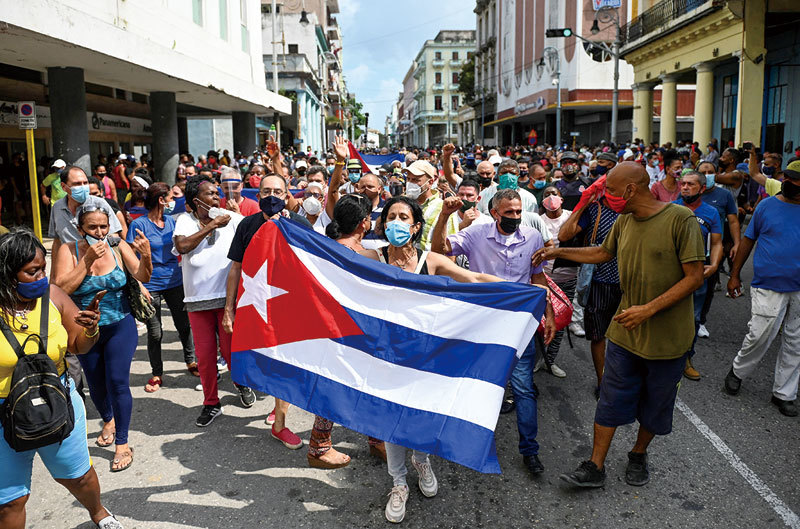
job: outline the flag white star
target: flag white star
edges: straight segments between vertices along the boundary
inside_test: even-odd
[[[237,308],[241,308],[247,306],[253,306],[265,322],[268,323],[267,303],[270,299],[289,293],[282,289],[269,285],[267,276],[268,266],[266,259],[258,272],[252,278],[242,271],[242,282],[244,291],[238,303]]]

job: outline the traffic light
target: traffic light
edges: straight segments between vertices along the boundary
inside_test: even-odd
[[[550,38],[559,37],[569,37],[573,35],[572,28],[560,28],[556,29],[546,29],[546,37]]]

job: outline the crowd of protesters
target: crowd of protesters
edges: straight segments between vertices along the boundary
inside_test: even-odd
[[[545,321],[513,368],[501,413],[516,412],[521,462],[534,475],[543,473],[537,424],[536,371],[569,378],[556,361],[565,335],[588,339],[597,383],[591,389],[597,401],[592,455],[560,478],[577,487],[602,487],[606,477],[604,462],[616,427],[638,421],[640,429],[625,472],[625,482],[637,487],[650,481],[646,450],[655,435],[668,435],[680,378],[703,379],[693,362],[696,340],[710,336],[705,324],[717,290],[733,298],[742,296],[741,269],[754,251],[754,278],[751,286],[752,316],[746,336],[728,374],[707,374],[735,396],[783,328],[771,400],[782,414],[795,417],[800,361],[800,159],[783,160],[780,153],[761,153],[748,142],[739,148],[681,142],[674,146],[642,143],[553,148],[548,146],[383,149],[374,154],[401,154],[373,171],[350,157],[347,142],[339,137],[324,153],[282,151],[273,139],[261,150],[249,154],[211,151],[197,157],[183,153],[172,183],[159,182],[147,159],[117,153],[99,158],[90,173],[60,160],[42,162],[41,199],[49,217],[48,236],[53,239],[51,270],[47,280],[44,247],[23,227],[0,235],[0,309],[4,321],[20,338],[32,331],[49,293],[51,347],[47,351],[65,382],[70,376],[78,420],[70,442],[37,450],[51,474],[81,501],[100,528],[114,529],[122,526],[100,503],[100,488],[80,437],[85,430],[84,387],[104,424],[95,444],[116,450],[110,468],[114,473],[131,467],[135,455],[128,438],[132,404],[129,377],[138,334],[145,334],[151,373],[145,392],[170,391],[163,378],[162,301],[177,328],[188,376],[199,377],[197,427],[207,427],[224,413],[219,399],[221,370],[231,363],[231,343],[244,250],[261,225],[284,217],[334,239],[356,253],[417,274],[443,275],[464,282],[512,281],[550,289]],[[0,476],[0,527],[23,527],[34,453],[16,453],[0,439],[0,462],[17,470]],[[404,520],[408,492],[405,448],[369,438],[369,452],[385,461],[392,485],[384,515],[391,523]],[[349,465],[350,457],[332,448],[332,422],[317,415],[308,445],[308,465],[329,470]],[[275,439],[292,450],[305,444],[286,424],[290,403],[277,399],[265,419]],[[411,458],[424,496],[436,496],[439,487],[429,455],[415,451]],[[17,357],[10,343],[0,345],[0,401],[6,397]],[[245,409],[257,402],[252,388],[231,385]],[[12,215],[18,223],[25,207],[14,204]],[[721,272],[728,275],[727,287],[721,286]]]

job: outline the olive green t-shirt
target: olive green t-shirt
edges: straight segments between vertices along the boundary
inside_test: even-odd
[[[692,211],[685,207],[670,203],[657,213],[645,219],[637,219],[631,214],[620,215],[601,247],[617,258],[622,298],[616,314],[631,306],[644,305],[666,292],[685,276],[681,264],[705,260],[705,254],[701,231]],[[613,320],[605,334],[609,340],[643,358],[653,360],[664,360],[678,358],[690,349],[695,332],[692,294],[688,295],[673,305],[659,312],[630,332]]]

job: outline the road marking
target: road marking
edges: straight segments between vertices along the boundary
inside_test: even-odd
[[[676,401],[676,406],[683,414],[698,430],[725,458],[729,463],[773,509],[783,520],[786,525],[793,529],[800,529],[800,517],[775,494],[726,444],[723,440],[710,429],[679,397]]]

